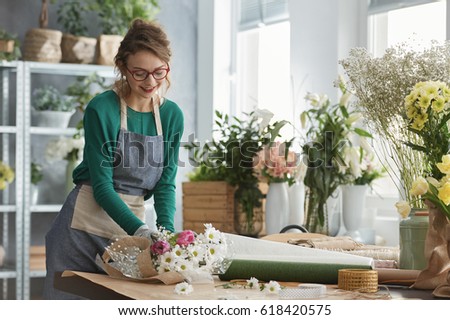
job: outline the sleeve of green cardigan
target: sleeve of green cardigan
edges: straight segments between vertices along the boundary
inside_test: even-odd
[[[118,195],[114,189],[113,184],[113,166],[114,152],[117,140],[117,128],[120,127],[120,114],[119,117],[119,125],[115,124],[113,117],[106,115],[100,115],[94,103],[86,108],[84,117],[85,143],[85,158],[87,161],[95,200],[116,223],[130,235],[133,235],[136,230],[144,224],[128,207]],[[109,112],[111,112],[113,106],[109,106]]]
[[[153,194],[154,198],[154,205],[157,217],[156,224],[174,232],[174,218],[176,210],[176,177],[177,173],[180,142],[184,129],[184,118],[181,110],[176,106],[176,110],[168,120],[167,135],[165,135],[164,152],[164,169],[160,180],[153,191],[149,192],[146,197],[146,199],[150,198]]]

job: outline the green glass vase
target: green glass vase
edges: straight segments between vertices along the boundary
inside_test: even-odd
[[[427,260],[425,256],[425,242],[429,226],[429,212],[423,209],[412,209],[408,217],[400,221],[400,242],[399,269],[424,270],[427,266]]]

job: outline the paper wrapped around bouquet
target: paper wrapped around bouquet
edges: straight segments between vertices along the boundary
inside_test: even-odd
[[[326,250],[300,247],[295,245],[270,241],[266,240],[249,238],[235,235],[227,234],[227,240],[229,241],[233,255],[231,264],[224,274],[219,275],[220,279],[226,281],[236,279],[247,279],[254,277],[262,281],[310,282],[328,284],[336,284],[338,281],[338,271],[341,269],[372,269],[373,265],[373,259],[367,257],[355,256],[343,253]]]
[[[114,242],[104,253],[100,259],[97,259],[97,262],[110,277],[145,282],[161,282],[168,285],[178,283],[185,280],[183,276],[176,272],[167,272],[160,274],[156,271],[151,258],[150,250],[151,240],[141,237],[132,237],[125,237]],[[120,252],[128,248],[137,248],[140,252],[136,255],[136,260],[134,263],[140,274],[140,277],[133,277],[127,274],[122,270],[117,265],[111,258],[110,251]]]

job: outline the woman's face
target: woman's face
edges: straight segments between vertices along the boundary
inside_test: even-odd
[[[125,74],[131,90],[131,95],[142,98],[150,98],[155,95],[162,84],[164,82],[168,72],[168,65],[149,51],[140,51],[130,56],[129,55],[127,63],[125,66]]]

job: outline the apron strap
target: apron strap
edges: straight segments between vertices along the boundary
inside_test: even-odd
[[[153,104],[154,108],[154,113],[156,125],[157,133],[157,135],[163,135],[162,126],[160,116],[159,104],[157,107],[155,104]]]
[[[127,130],[127,105],[124,100],[124,99],[120,97],[120,107],[121,113],[120,111],[121,121],[121,128],[125,130]],[[159,107],[161,106],[157,106],[153,103],[152,103],[154,108],[154,113],[156,125],[157,133],[157,135],[163,135],[162,126],[160,116],[160,112]],[[154,102],[153,98],[152,102]]]

